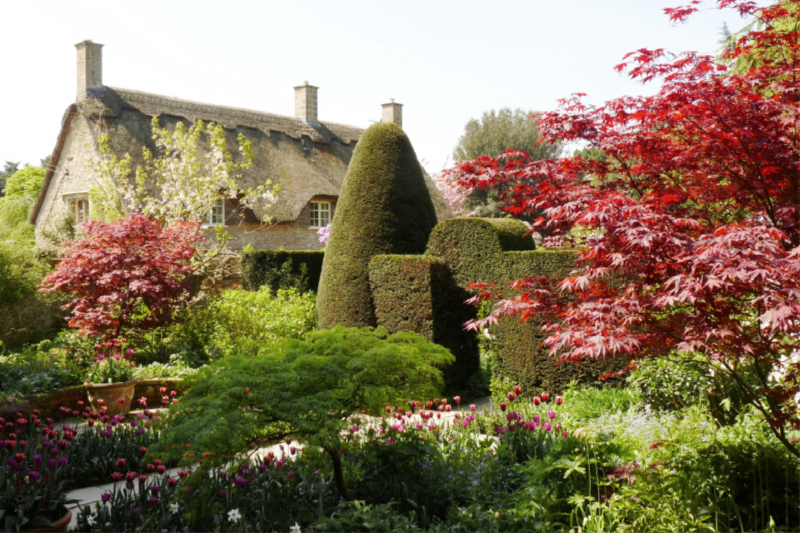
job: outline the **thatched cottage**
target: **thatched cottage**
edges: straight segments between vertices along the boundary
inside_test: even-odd
[[[201,103],[125,89],[104,86],[102,80],[102,44],[85,41],[77,44],[77,101],[67,109],[44,185],[32,212],[31,221],[36,226],[37,236],[69,215],[77,223],[85,221],[93,211],[88,191],[95,185],[91,170],[92,161],[99,157],[97,138],[101,132],[109,133],[112,152],[121,158],[129,153],[134,159],[134,165],[141,161],[142,148],[146,146],[155,152],[151,134],[151,119],[157,116],[162,126],[173,127],[179,121],[191,123],[199,119],[220,124],[225,128],[229,147],[236,147],[236,136],[242,132],[252,144],[254,161],[243,177],[244,186],[257,186],[269,180],[280,186],[277,202],[261,212],[245,212],[241,218],[235,214],[231,199],[222,200],[205,221],[209,226],[222,223],[228,225],[233,236],[257,227],[263,215],[270,215],[275,223],[265,230],[256,232],[231,242],[231,248],[238,249],[249,243],[256,249],[308,250],[321,248],[316,230],[327,225],[335,213],[338,196],[352,153],[363,131],[357,127],[318,121],[317,87],[305,83],[295,88],[295,116],[291,117],[262,112]],[[439,220],[454,216],[427,175],[426,180]],[[393,102],[383,105],[382,120],[402,124],[402,105]]]

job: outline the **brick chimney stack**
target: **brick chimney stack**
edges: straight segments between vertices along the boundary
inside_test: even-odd
[[[318,87],[310,85],[307,80],[302,85],[294,87],[295,95],[295,116],[300,119],[310,124],[318,124],[318,118],[317,95]]]
[[[391,99],[390,103],[382,104],[382,118],[381,122],[386,123],[394,123],[402,128],[402,104],[396,103]]]
[[[77,98],[79,101],[85,99],[90,89],[102,87],[102,50],[103,44],[93,43],[90,39],[75,45],[77,52]]]

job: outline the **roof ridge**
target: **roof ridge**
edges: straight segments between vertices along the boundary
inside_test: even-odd
[[[333,138],[347,144],[359,139],[365,129],[354,126],[323,121],[313,126],[298,118],[250,109],[201,102],[123,88],[107,87],[101,98],[105,100],[113,94],[119,97],[123,105],[152,116],[164,114],[180,116],[192,121],[199,119],[216,122],[230,129],[234,129],[239,126],[250,127],[258,129],[279,131],[297,139],[305,135],[316,142],[329,143]]]

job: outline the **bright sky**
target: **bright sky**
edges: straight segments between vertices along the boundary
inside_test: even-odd
[[[319,120],[366,127],[381,118],[381,104],[392,98],[404,105],[404,128],[427,170],[436,171],[444,167],[467,121],[488,110],[506,107],[542,110],[555,109],[558,99],[583,91],[594,104],[622,95],[652,93],[656,87],[642,87],[612,70],[626,53],[643,47],[715,53],[723,21],[734,31],[745,24],[733,11],[704,10],[680,26],[671,25],[662,8],[686,4],[689,0],[483,0],[402,0],[318,0],[138,0],[134,1],[0,0],[0,20],[6,21],[0,34],[0,87],[0,165],[7,160],[35,163],[53,151],[64,111],[76,99],[75,43],[89,39],[103,44],[103,80],[105,85],[293,116],[293,87],[306,80],[319,87]]]

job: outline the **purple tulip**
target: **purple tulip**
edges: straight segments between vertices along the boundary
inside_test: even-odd
[[[150,501],[151,505],[155,506],[157,505],[159,501],[158,497],[154,497],[156,496],[152,497],[151,496]]]
[[[550,420],[552,420],[555,418],[556,414],[554,411],[548,411],[547,415]]]
[[[42,456],[40,455],[34,455],[32,458],[34,466],[37,467],[42,464]]]
[[[223,489],[219,491],[218,496],[221,499],[225,499],[227,496],[227,491]]]
[[[237,477],[234,479],[234,483],[238,486],[242,488],[246,486],[247,482],[244,478],[240,476],[235,476]]]
[[[8,465],[12,470],[19,467],[19,464],[14,458],[10,457],[6,460]]]
[[[108,502],[111,498],[111,494],[107,492],[101,495],[101,498],[103,502]]]
[[[552,425],[549,423],[545,423],[544,426],[544,430],[549,432],[550,431],[552,430]]]
[[[139,513],[139,509],[138,508],[134,508],[133,511],[134,516],[137,517],[138,517]]]
[[[28,476],[30,480],[30,482],[34,482],[37,481],[40,475],[39,472],[35,471],[29,471],[28,474]]]
[[[159,486],[155,486],[155,485],[150,487],[150,490],[153,495],[158,495],[160,489]]]
[[[67,465],[68,463],[68,458],[63,456],[59,458],[58,461],[59,466],[63,467]]]
[[[49,469],[54,470],[57,466],[58,463],[56,459],[49,459],[47,465]]]

